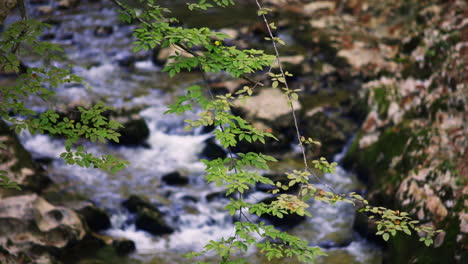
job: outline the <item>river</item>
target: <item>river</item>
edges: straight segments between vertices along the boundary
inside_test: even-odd
[[[21,138],[25,146],[37,158],[49,158],[53,160],[46,168],[51,177],[62,187],[62,191],[85,197],[110,214],[113,226],[103,234],[131,239],[136,243],[136,252],[126,257],[112,256],[112,263],[181,263],[180,254],[192,250],[200,250],[207,241],[231,235],[233,231],[232,219],[223,208],[228,200],[222,197],[207,199],[212,193],[223,192],[221,188],[206,183],[203,178],[204,165],[199,161],[205,141],[212,136],[200,130],[185,132],[183,120],[197,113],[191,113],[181,116],[163,114],[167,105],[183,92],[183,88],[199,79],[196,74],[187,74],[171,79],[144,54],[130,67],[122,66],[120,62],[132,57],[132,26],[119,24],[114,8],[107,4],[85,2],[73,11],[61,11],[60,16],[54,16],[55,23],[49,31],[52,41],[62,45],[70,63],[74,64],[73,71],[84,78],[92,90],[83,85],[72,85],[59,88],[56,106],[69,106],[101,100],[118,109],[138,109],[138,114],[147,122],[150,132],[146,146],[131,147],[84,143],[92,153],[111,153],[130,162],[129,167],[115,174],[67,165],[57,157],[64,151],[63,141],[43,135],[29,135],[24,133]],[[327,205],[321,202],[310,201],[313,217],[290,231],[308,241],[313,245],[321,245],[330,256],[318,259],[318,263],[349,263],[376,264],[382,262],[381,249],[359,236],[353,229],[355,210],[348,204]],[[133,217],[120,203],[131,195],[139,195],[149,198],[164,214],[166,219],[176,230],[173,234],[163,237],[156,237],[135,228]],[[338,167],[336,174],[325,174],[324,181],[340,192],[352,191],[360,186],[356,176]],[[189,184],[182,186],[172,186],[162,183],[161,176],[176,171],[188,176]],[[245,198],[250,201],[258,201],[270,196],[256,189]],[[99,26],[107,26],[111,33],[104,36],[94,33]],[[106,261],[107,255],[95,252],[85,256]],[[31,60],[25,63],[30,66],[43,62]],[[79,263],[79,258],[68,263]],[[335,156],[338,162],[342,153]],[[39,103],[35,109],[42,110]]]

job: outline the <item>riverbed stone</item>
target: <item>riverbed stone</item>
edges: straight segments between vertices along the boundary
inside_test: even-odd
[[[175,171],[164,175],[161,179],[162,179],[162,181],[169,185],[185,185],[189,183],[189,179],[185,176],[182,176],[180,172]]]
[[[85,204],[81,209],[77,210],[77,213],[84,219],[88,226],[91,230],[96,232],[100,231],[105,230],[111,227],[111,224],[109,215],[103,210],[91,204]]]
[[[124,127],[119,129],[116,131],[122,135],[119,138],[119,143],[116,144],[128,146],[144,146],[146,141],[150,134],[150,131],[146,122],[142,117],[138,119],[134,119],[128,121],[123,124]]]
[[[215,142],[214,138],[210,138],[204,141],[205,145],[202,150],[200,154],[201,158],[212,160],[219,158],[220,158],[224,159],[227,155],[226,151],[220,146]]]
[[[101,26],[97,26],[94,30],[94,36],[99,37],[107,37],[111,35],[114,31],[112,26],[106,25],[99,25]]]
[[[112,243],[112,245],[115,249],[118,255],[127,255],[135,251],[136,249],[135,242],[132,242],[134,241],[127,239],[121,238],[119,239],[114,239]]]
[[[288,230],[293,228],[305,221],[306,217],[295,214],[285,214],[282,219],[277,217],[269,214],[263,214],[260,218],[261,220],[266,221],[276,227],[281,229]],[[266,204],[270,204],[271,203],[277,199],[276,197],[270,197],[262,200],[261,202]]]
[[[135,222],[137,228],[148,232],[154,235],[158,236],[173,233],[174,229],[165,222],[164,217],[161,211],[147,200],[136,195],[132,195],[131,197],[122,203],[123,206],[136,215]]]

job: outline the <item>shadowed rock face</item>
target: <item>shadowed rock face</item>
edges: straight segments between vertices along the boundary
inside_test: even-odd
[[[50,184],[51,180],[46,176],[44,171],[38,164],[33,161],[30,153],[26,151],[19,141],[16,135],[7,125],[3,120],[0,120],[0,141],[6,145],[6,148],[0,150],[0,170],[6,171],[6,174],[10,181],[17,182],[22,189],[35,192],[40,192]],[[13,194],[15,191],[3,189],[0,189],[0,197]]]

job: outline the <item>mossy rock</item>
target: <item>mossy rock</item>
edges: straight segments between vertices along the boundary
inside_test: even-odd
[[[343,165],[347,168],[351,169],[357,172],[361,180],[371,185],[383,186],[381,184],[393,182],[394,183],[399,179],[391,179],[384,177],[394,174],[388,170],[393,158],[402,155],[406,145],[412,134],[410,129],[406,128],[388,128],[383,131],[376,142],[369,146],[363,149],[359,149],[359,142],[363,136],[362,131],[357,134],[343,160]]]

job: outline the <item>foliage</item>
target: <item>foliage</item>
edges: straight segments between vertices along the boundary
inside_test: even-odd
[[[264,21],[269,34],[266,38],[272,42],[276,55],[265,54],[262,50],[240,49],[234,46],[225,46],[222,41],[229,36],[204,28],[186,28],[175,25],[178,19],[164,16],[171,11],[156,4],[153,0],[141,1],[146,7],[142,10],[137,10],[117,0],[111,0],[121,9],[120,18],[126,22],[138,21],[141,25],[133,32],[136,39],[134,51],[154,49],[158,44],[162,47],[173,46],[179,50],[164,70],[172,76],[182,71],[200,70],[204,72],[225,72],[248,80],[253,84],[233,93],[215,96],[198,86],[192,86],[166,112],[179,114],[201,107],[198,119],[186,121],[188,130],[194,127],[212,125],[216,126],[214,136],[230,153],[225,159],[205,160],[207,181],[226,187],[226,195],[237,194],[225,208],[232,215],[239,215],[234,236],[207,243],[203,252],[186,254],[190,258],[213,252],[219,256],[220,263],[239,263],[233,258],[237,254],[247,252],[250,247],[256,247],[270,260],[275,258],[294,257],[300,261],[310,263],[317,256],[325,254],[317,247],[311,247],[307,242],[264,223],[251,221],[248,215],[261,216],[267,214],[280,218],[293,214],[310,217],[308,199],[313,199],[332,204],[339,202],[353,203],[377,220],[378,234],[387,240],[399,231],[412,235],[411,230],[422,233],[422,239],[426,245],[431,245],[436,231],[430,227],[420,226],[405,213],[371,205],[357,193],[337,194],[332,189],[325,191],[311,183],[311,178],[316,176],[309,166],[310,162],[316,169],[326,173],[333,173],[337,164],[328,162],[325,158],[308,162],[305,155],[304,144],[321,144],[300,134],[292,101],[297,100],[299,91],[289,89],[287,78],[293,75],[283,70],[276,45],[286,43],[273,33],[277,26],[267,20],[270,10],[262,7],[257,0],[258,14]],[[89,109],[79,108],[80,118],[74,121],[61,116],[53,109],[39,114],[25,106],[25,101],[31,95],[50,101],[54,94],[54,88],[64,83],[82,81],[79,77],[72,74],[66,69],[49,65],[43,68],[29,68],[24,72],[20,72],[20,56],[22,52],[31,52],[51,60],[59,58],[60,47],[47,42],[39,41],[38,37],[45,25],[33,20],[22,20],[8,27],[3,35],[0,48],[0,62],[3,71],[11,71],[18,74],[18,83],[13,87],[0,87],[2,102],[0,109],[0,116],[9,122],[17,132],[26,129],[33,133],[47,133],[66,137],[66,152],[60,156],[68,163],[88,167],[92,166],[113,171],[124,167],[124,162],[110,156],[94,157],[76,144],[82,138],[94,141],[118,140],[119,134],[115,131],[120,125],[101,115],[107,108],[101,102]],[[264,84],[251,80],[247,75],[259,71],[264,71],[272,87],[283,90],[289,102],[297,134],[297,141],[303,151],[304,169],[285,173],[289,180],[286,184],[274,181],[259,174],[255,169],[268,169],[270,163],[276,162],[276,158],[260,153],[234,153],[230,150],[241,141],[265,143],[267,138],[276,139],[275,135],[257,129],[240,117],[230,113],[234,101],[250,97],[255,89]],[[278,195],[272,203],[248,203],[243,198],[243,194],[257,183],[269,184],[277,187],[271,192]],[[231,0],[200,1],[189,3],[188,8],[192,10],[205,10],[214,6],[227,7],[235,3]],[[299,186],[297,193],[285,192],[294,186]],[[2,176],[2,185],[14,187]],[[272,72],[274,62],[278,64],[279,72]],[[21,45],[29,47],[22,50]]]
[[[135,30],[135,51],[142,49],[151,49],[158,45],[165,47],[172,45],[179,50],[163,71],[168,72],[171,77],[182,71],[201,70],[204,79],[204,72],[225,72],[235,77],[240,77],[248,80],[253,84],[233,93],[214,96],[208,88],[204,91],[199,85],[188,87],[185,95],[180,96],[174,104],[170,105],[167,113],[181,114],[187,111],[192,111],[197,107],[203,109],[195,120],[186,120],[187,129],[202,126],[215,126],[214,136],[229,153],[229,157],[203,161],[206,166],[206,180],[227,188],[226,195],[237,194],[225,208],[232,215],[239,215],[235,228],[235,235],[218,241],[210,241],[202,252],[186,254],[188,258],[198,257],[209,252],[213,252],[220,257],[220,263],[245,263],[246,259],[234,259],[235,255],[247,252],[250,247],[257,247],[270,260],[274,258],[295,257],[300,261],[311,263],[316,256],[323,254],[319,248],[309,246],[307,242],[260,222],[251,221],[248,214],[260,216],[267,214],[280,218],[290,214],[309,216],[307,201],[311,198],[332,204],[339,202],[347,202],[362,207],[361,211],[371,214],[371,218],[375,218],[378,229],[377,235],[381,235],[386,241],[398,231],[411,235],[411,230],[422,233],[422,241],[429,246],[436,231],[430,227],[420,226],[406,214],[380,207],[369,206],[366,200],[356,193],[341,194],[316,188],[310,181],[314,173],[310,168],[306,159],[303,144],[321,144],[300,134],[292,102],[298,99],[298,91],[289,89],[287,79],[291,74],[283,70],[276,44],[284,44],[283,40],[273,34],[272,30],[276,29],[274,23],[268,23],[266,16],[271,10],[262,7],[258,1],[258,15],[262,17],[270,35],[266,39],[271,41],[275,49],[276,55],[267,55],[263,51],[250,49],[241,50],[233,46],[224,46],[223,41],[227,36],[206,28],[186,28],[170,24],[178,19],[164,16],[169,13],[167,9],[156,5],[150,0],[141,2],[146,3],[146,9],[136,10],[117,0],[113,0],[121,9],[121,18],[125,21],[140,21],[141,27]],[[277,162],[275,158],[259,153],[234,153],[230,150],[241,141],[265,143],[266,138],[277,139],[272,133],[260,131],[238,116],[233,115],[230,111],[234,101],[250,97],[256,88],[264,85],[245,76],[247,74],[265,70],[272,87],[282,89],[288,99],[294,119],[299,143],[304,153],[304,170],[297,170],[287,173],[288,183],[275,182],[259,174],[255,169],[268,169],[270,162]],[[271,192],[277,195],[276,200],[270,203],[248,203],[243,198],[243,194],[257,183],[269,184],[278,187]],[[324,157],[311,162],[316,169],[326,173],[333,173],[337,164],[328,162]],[[190,10],[205,10],[214,6],[207,1],[202,0],[187,5]],[[283,193],[296,185],[300,187],[296,194]],[[233,1],[213,1],[223,7],[230,5]],[[272,72],[272,63],[278,63],[279,73]]]
[[[12,73],[18,76],[16,82],[13,86],[0,86],[0,117],[10,123],[12,129],[19,133],[25,129],[34,134],[37,133],[61,136],[65,138],[66,151],[60,155],[69,164],[75,164],[85,167],[92,167],[113,171],[123,168],[126,163],[110,155],[97,157],[85,151],[79,143],[79,139],[88,139],[93,142],[97,140],[103,142],[110,140],[118,142],[119,133],[115,130],[122,126],[101,114],[110,108],[99,102],[89,109],[78,108],[79,117],[76,121],[59,114],[53,107],[39,114],[25,104],[27,100],[37,98],[47,103],[51,102],[55,94],[54,89],[63,84],[81,82],[81,78],[71,73],[68,68],[55,66],[51,62],[60,60],[62,49],[55,44],[39,40],[39,36],[48,25],[32,19],[23,19],[10,25],[3,33],[0,42],[0,71]],[[44,67],[30,67],[23,69],[20,60],[23,55],[35,55],[46,59]],[[3,172],[0,186],[17,188],[18,184],[8,181],[6,172]],[[1,144],[0,148],[5,148],[5,144]]]

